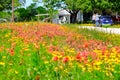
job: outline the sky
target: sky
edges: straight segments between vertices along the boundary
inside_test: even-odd
[[[32,4],[34,2],[31,0],[26,0],[26,2],[25,7],[31,6],[29,5]],[[41,6],[44,4],[40,3],[37,5]],[[41,1],[43,0],[38,0]]]

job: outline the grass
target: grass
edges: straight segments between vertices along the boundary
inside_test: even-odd
[[[120,39],[119,41],[120,35],[107,33],[101,32],[99,32],[95,30],[84,29],[80,29],[77,27],[81,25],[77,24],[67,24],[64,26],[66,26],[72,30],[72,31],[83,35],[86,36],[87,39],[90,40],[88,39],[93,39],[100,40],[104,42],[108,42],[112,44],[113,45],[119,45],[120,43]],[[115,26],[116,25],[112,26],[114,29]],[[120,27],[118,24],[117,26]],[[116,28],[117,28],[118,27],[116,27]]]
[[[70,24],[64,24],[67,26],[77,26],[75,27],[80,26],[95,26],[92,24],[72,24],[68,25]],[[102,27],[109,28],[120,28],[120,24],[114,24],[112,25],[106,25]]]

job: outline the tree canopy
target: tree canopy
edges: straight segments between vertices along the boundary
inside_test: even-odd
[[[35,4],[33,4],[28,7],[26,8],[28,9],[20,8],[22,9],[18,9],[19,16],[20,14],[22,18],[23,14],[25,15],[23,16],[27,15],[32,15],[32,16],[36,14],[41,13],[47,10],[51,17],[55,15],[56,14],[58,9],[60,8],[65,9],[70,13],[71,13],[71,22],[73,22],[73,24],[76,20],[77,13],[81,10],[81,11],[86,12],[94,12],[96,10],[97,12],[97,10],[101,11],[105,11],[105,10],[109,12],[112,11],[117,12],[115,11],[120,12],[120,1],[118,0],[42,0],[42,1],[44,5],[45,9],[40,7],[38,8],[34,8],[35,6]],[[12,0],[0,0],[0,11],[6,11],[4,10],[10,11],[12,8]],[[14,0],[14,8],[16,9],[22,5],[24,5],[26,1],[27,0]],[[34,3],[39,2],[41,2],[41,0],[33,0]],[[38,11],[42,10],[41,11],[41,12]],[[24,11],[26,12],[23,12]]]
[[[0,11],[7,10],[11,10],[12,8],[12,0],[0,0]],[[14,0],[14,6],[15,8],[20,6],[24,4],[25,2],[25,0]]]
[[[15,10],[15,14],[16,13],[18,14],[15,16],[18,22],[19,21],[26,21],[37,20],[37,17],[34,15],[46,13],[46,9],[41,6],[37,7],[36,4],[37,3],[34,3],[32,4],[25,9],[26,8],[19,8]]]
[[[120,1],[118,0],[43,0],[43,2],[44,2],[46,7],[49,9],[54,9],[56,7],[60,7],[60,6],[68,11],[70,14],[71,12],[71,22],[75,22],[77,14],[81,9],[83,12],[92,12],[93,11],[94,12],[97,8],[99,11],[103,11],[107,10],[108,12],[108,10],[115,11],[120,11]],[[62,4],[63,5],[63,2],[65,6],[64,6],[65,7],[61,6]],[[61,5],[59,5],[58,4],[58,3],[61,4]]]

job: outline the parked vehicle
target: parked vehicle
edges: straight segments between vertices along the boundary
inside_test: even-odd
[[[101,26],[104,25],[112,25],[113,24],[113,20],[112,20],[111,16],[100,16],[99,20],[100,19],[99,21]]]
[[[120,23],[120,16],[112,16],[112,19],[114,23]]]

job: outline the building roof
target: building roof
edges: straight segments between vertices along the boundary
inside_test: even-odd
[[[37,16],[48,16],[50,14],[36,14],[38,15],[34,15]]]
[[[64,10],[59,10],[58,15],[70,15],[70,13],[68,11]]]

